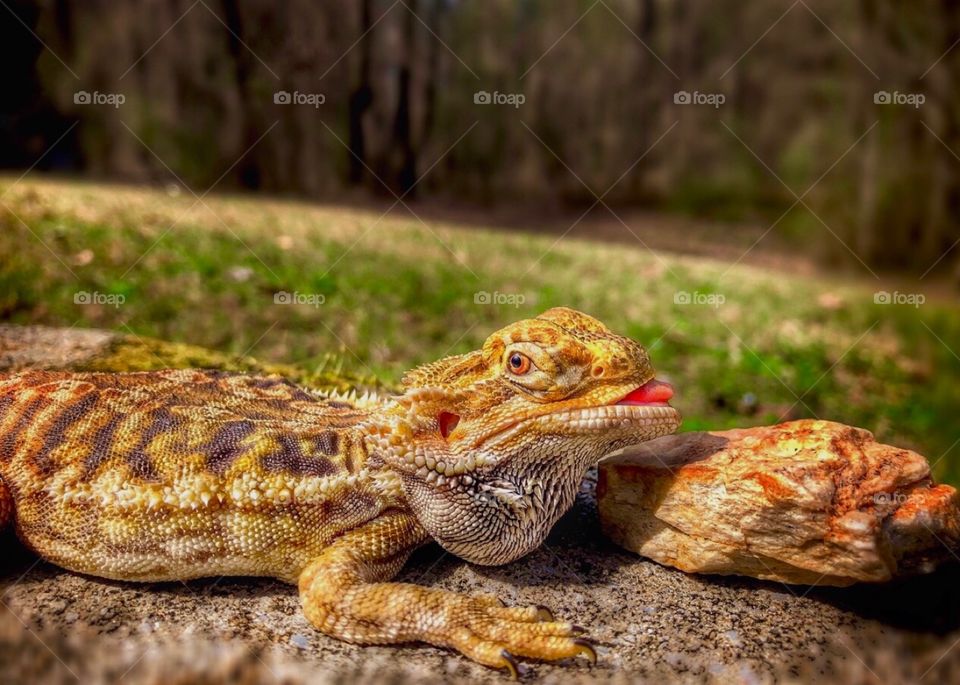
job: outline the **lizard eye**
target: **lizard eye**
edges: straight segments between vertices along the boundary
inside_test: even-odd
[[[518,352],[513,352],[508,359],[508,367],[511,372],[516,375],[524,375],[530,370],[532,363],[528,357]]]

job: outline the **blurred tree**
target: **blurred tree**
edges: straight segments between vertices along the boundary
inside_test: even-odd
[[[361,35],[358,46],[360,57],[355,84],[351,89],[348,106],[349,138],[349,149],[351,154],[349,160],[349,182],[355,185],[363,183],[367,176],[367,152],[364,131],[364,122],[365,116],[373,101],[373,90],[371,72],[371,45],[374,37],[370,35],[373,29],[371,15],[371,0],[361,0],[359,4],[360,8],[360,27]]]
[[[856,3],[633,0],[406,0],[347,0],[270,2],[266,0],[154,0],[148,3],[16,1],[9,8],[51,48],[46,50],[11,16],[1,29],[16,53],[2,115],[3,165],[27,167],[75,121],[79,123],[44,164],[68,167],[71,159],[90,174],[167,182],[172,173],[201,190],[214,184],[327,198],[350,185],[406,193],[426,169],[432,169],[416,192],[482,202],[517,201],[588,206],[609,187],[606,203],[667,208],[723,219],[760,221],[785,239],[816,248],[833,260],[924,270],[960,264],[960,247],[943,257],[960,237],[960,93],[960,1],[860,0]],[[87,105],[74,101],[77,92],[124,93],[123,106]],[[683,93],[723,96],[720,106],[674,102]],[[499,94],[499,102],[474,101],[482,93]],[[877,100],[884,92],[901,99],[891,105]]]

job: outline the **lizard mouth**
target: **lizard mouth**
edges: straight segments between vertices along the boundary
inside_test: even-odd
[[[669,406],[668,402],[674,396],[674,391],[671,384],[653,379],[642,385],[636,388],[615,403],[615,405],[626,406]]]
[[[624,429],[641,434],[654,431],[657,436],[664,434],[662,431],[669,426],[671,431],[676,429],[680,423],[680,413],[668,403],[674,393],[672,385],[653,379],[632,390],[611,404],[560,411],[541,418],[563,421],[572,428],[590,432],[597,432],[618,429]]]
[[[667,383],[653,379],[609,403],[595,406],[565,409],[524,419],[487,436],[485,442],[496,443],[506,440],[524,427],[534,423],[539,424],[545,433],[550,432],[570,434],[626,433],[638,437],[638,443],[673,432],[679,427],[681,420],[678,410],[670,405],[669,401],[673,396],[673,388]]]

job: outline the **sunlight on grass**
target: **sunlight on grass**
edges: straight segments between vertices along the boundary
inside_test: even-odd
[[[882,440],[917,449],[936,462],[937,475],[960,484],[960,446],[954,445],[960,400],[954,384],[960,361],[949,348],[960,349],[960,319],[955,308],[930,302],[919,307],[874,304],[874,284],[814,280],[705,259],[651,253],[641,248],[429,223],[429,228],[401,209],[384,218],[374,211],[219,196],[195,205],[195,198],[151,189],[53,181],[22,181],[13,188],[9,177],[0,184],[8,192],[0,218],[0,313],[12,322],[102,327],[310,367],[321,365],[327,352],[339,352],[355,371],[395,382],[410,365],[477,347],[495,328],[559,304],[579,308],[648,346],[659,374],[675,383],[686,429],[724,428],[813,415],[867,427]],[[77,292],[122,295],[123,304],[77,304]],[[276,304],[278,291],[297,296],[303,304]]]

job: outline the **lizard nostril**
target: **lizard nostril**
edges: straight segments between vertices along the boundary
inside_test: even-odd
[[[598,378],[602,377],[605,373],[605,368],[601,365],[597,365],[592,368],[592,373],[593,377]]]

